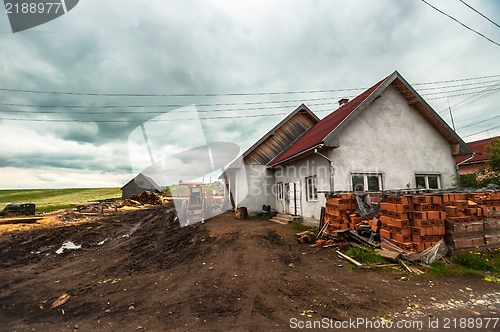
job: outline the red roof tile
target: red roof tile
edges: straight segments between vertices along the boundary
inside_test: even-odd
[[[386,77],[364,92],[328,115],[311,128],[303,135],[269,164],[271,166],[283,161],[317,145],[321,144],[326,137],[345,119],[366,99],[370,96],[372,92],[382,84],[387,78]]]
[[[487,138],[489,139],[485,139],[471,142],[467,143],[468,145],[475,154],[473,158],[472,159],[467,161],[466,164],[482,162],[486,161],[488,159],[485,154],[487,152],[485,148],[486,145],[492,141],[492,138]],[[456,159],[456,163],[459,163],[469,158],[471,156],[461,156],[454,158]]]

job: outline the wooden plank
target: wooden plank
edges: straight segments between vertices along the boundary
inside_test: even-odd
[[[0,218],[0,224],[8,224],[27,223],[35,223],[39,220],[43,219],[45,217],[16,217],[14,218]]]
[[[401,253],[388,250],[379,249],[375,249],[375,253],[379,255],[392,261],[399,261],[397,260],[401,258]]]
[[[376,248],[380,248],[380,244],[375,244],[368,241],[369,240],[359,235],[354,231],[350,230],[349,233],[350,236],[355,240],[362,243],[363,244]]]
[[[408,266],[408,265],[405,264],[404,261],[400,260],[399,261],[410,273],[414,273],[413,272]]]

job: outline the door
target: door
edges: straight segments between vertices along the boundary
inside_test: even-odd
[[[291,183],[285,183],[285,211],[282,212],[293,214],[292,205],[294,203],[290,203],[290,201],[293,196],[291,190],[292,187],[293,189],[293,182],[289,182]]]
[[[300,182],[298,181],[296,182],[292,182],[288,184],[289,210],[288,212],[293,215],[300,215],[301,213],[300,196]]]

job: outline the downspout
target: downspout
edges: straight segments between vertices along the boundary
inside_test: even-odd
[[[475,157],[475,152],[473,152],[470,157],[461,162],[456,164],[456,169],[457,177],[460,176],[459,167],[461,165]]]
[[[334,191],[334,170],[333,161],[329,158],[319,152],[318,151],[316,147],[314,150],[315,155],[316,154],[317,154],[325,159],[329,162],[330,170],[330,193],[333,193]]]

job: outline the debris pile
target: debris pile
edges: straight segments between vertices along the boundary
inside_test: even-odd
[[[316,238],[316,234],[310,231],[305,231],[297,233],[296,232],[297,241],[300,243],[312,243]]]
[[[71,222],[75,222],[86,221],[90,219],[84,215],[84,214],[72,211],[68,211],[57,215],[56,219],[64,223]]]
[[[120,202],[117,202],[118,207],[129,206],[136,207],[134,206],[149,205],[163,205],[163,199],[161,195],[150,191],[144,190],[139,195],[135,194],[124,200]]]

